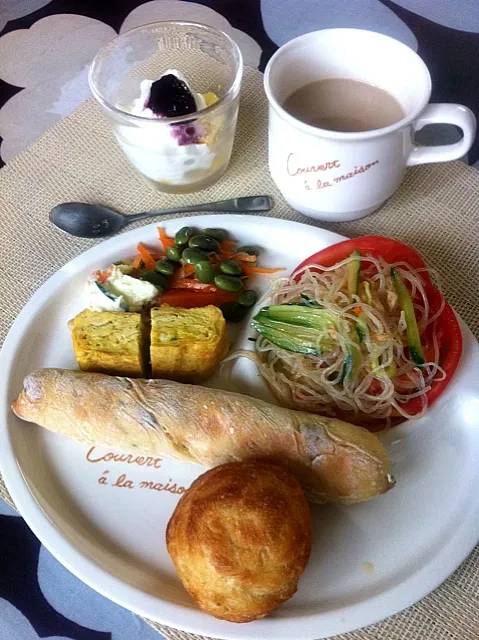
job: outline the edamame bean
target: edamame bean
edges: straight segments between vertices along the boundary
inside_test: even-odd
[[[185,226],[178,230],[178,231],[175,235],[174,241],[176,246],[182,247],[187,245],[190,239],[194,235],[195,231],[194,231],[193,227]]]
[[[257,256],[261,254],[261,249],[259,246],[255,245],[243,245],[245,246],[241,246],[237,249],[236,253],[245,253],[251,255]]]
[[[208,254],[205,252],[198,249],[188,248],[183,251],[182,256],[183,260],[189,264],[196,264],[201,261],[208,261]]]
[[[234,293],[238,293],[243,290],[243,284],[241,280],[237,277],[232,276],[223,274],[219,274],[215,276],[214,281],[215,285],[220,289],[227,292]]]
[[[218,228],[208,228],[203,230],[203,235],[216,239],[217,241],[221,243],[222,242],[226,239],[227,235],[226,231],[222,229]]]
[[[173,275],[175,271],[175,267],[172,263],[167,260],[163,259],[156,261],[156,271],[166,276],[171,276]]]
[[[171,246],[166,249],[166,257],[170,260],[174,262],[178,262],[181,260],[182,254],[182,249],[179,247],[175,246]]]
[[[226,302],[220,307],[224,317],[226,321],[233,322],[241,322],[245,317],[247,313],[247,308],[240,305],[236,302]]]
[[[239,294],[237,299],[237,303],[243,307],[252,307],[256,302],[258,298],[257,292],[253,290],[246,290]]]
[[[149,282],[153,284],[158,288],[159,288],[161,292],[167,289],[169,285],[168,281],[166,277],[160,273],[155,271],[149,270],[144,272],[144,273],[140,275],[140,280],[144,280]]]
[[[220,263],[219,268],[221,272],[228,275],[237,276],[241,275],[243,271],[241,265],[237,261],[233,260],[227,260]]]
[[[198,235],[194,236],[190,239],[188,244],[190,248],[199,249],[208,252],[220,253],[220,246],[219,242],[215,239],[204,235]]]
[[[203,261],[203,260],[196,263],[195,268],[195,274],[199,281],[205,284],[212,282],[214,278],[214,270],[212,266],[209,261]]]

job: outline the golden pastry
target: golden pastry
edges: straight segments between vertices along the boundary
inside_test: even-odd
[[[311,518],[307,503],[299,483],[287,470],[277,465],[262,461],[231,462],[202,474],[181,498],[168,525],[166,536],[167,546],[179,576],[186,589],[204,611],[218,618],[234,622],[247,622],[262,618],[280,606],[296,592],[299,578],[307,564],[311,549]]]

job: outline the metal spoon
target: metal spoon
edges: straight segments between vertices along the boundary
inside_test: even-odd
[[[269,211],[273,205],[272,199],[268,196],[253,196],[202,204],[127,215],[120,213],[99,205],[74,202],[59,204],[50,211],[49,219],[56,227],[65,232],[78,237],[93,238],[99,238],[114,234],[130,223],[140,220],[168,214],[199,212],[258,212]]]

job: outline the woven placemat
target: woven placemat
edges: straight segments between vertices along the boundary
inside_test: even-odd
[[[176,196],[160,194],[147,185],[128,164],[117,147],[108,123],[95,103],[90,101],[49,131],[24,153],[13,159],[0,173],[0,254],[2,258],[0,277],[0,344],[23,305],[38,287],[59,268],[96,242],[64,236],[48,223],[48,211],[59,202],[72,200],[101,203],[122,211],[135,212],[162,207],[224,199],[242,195],[271,194],[276,202],[269,216],[316,224],[291,209],[285,202],[270,178],[267,167],[267,107],[262,88],[262,74],[249,69],[245,76],[234,155],[229,171],[219,183],[198,194]],[[332,223],[317,225],[351,236],[373,233],[387,235],[410,243],[423,255],[427,264],[441,272],[443,292],[475,333],[479,337],[479,172],[460,163],[418,167],[410,170],[403,185],[378,213],[360,221],[340,224]],[[479,546],[465,563],[435,592],[404,612],[365,629],[336,637],[345,640],[477,640],[479,636]],[[203,637],[178,631],[149,621],[152,626],[169,639],[186,640]],[[3,483],[0,478],[0,496],[14,506]]]

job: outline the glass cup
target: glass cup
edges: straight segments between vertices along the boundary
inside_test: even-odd
[[[92,93],[111,120],[117,141],[130,162],[148,181],[161,191],[171,193],[183,193],[201,190],[217,181],[227,169],[232,151],[237,118],[243,66],[242,56],[238,46],[226,33],[208,26],[189,22],[158,22],[133,29],[118,36],[100,50],[90,66],[89,80]],[[193,94],[206,106],[198,111],[177,117],[159,118],[133,110],[141,95],[141,81],[158,79],[169,70],[178,71],[186,80]]]

